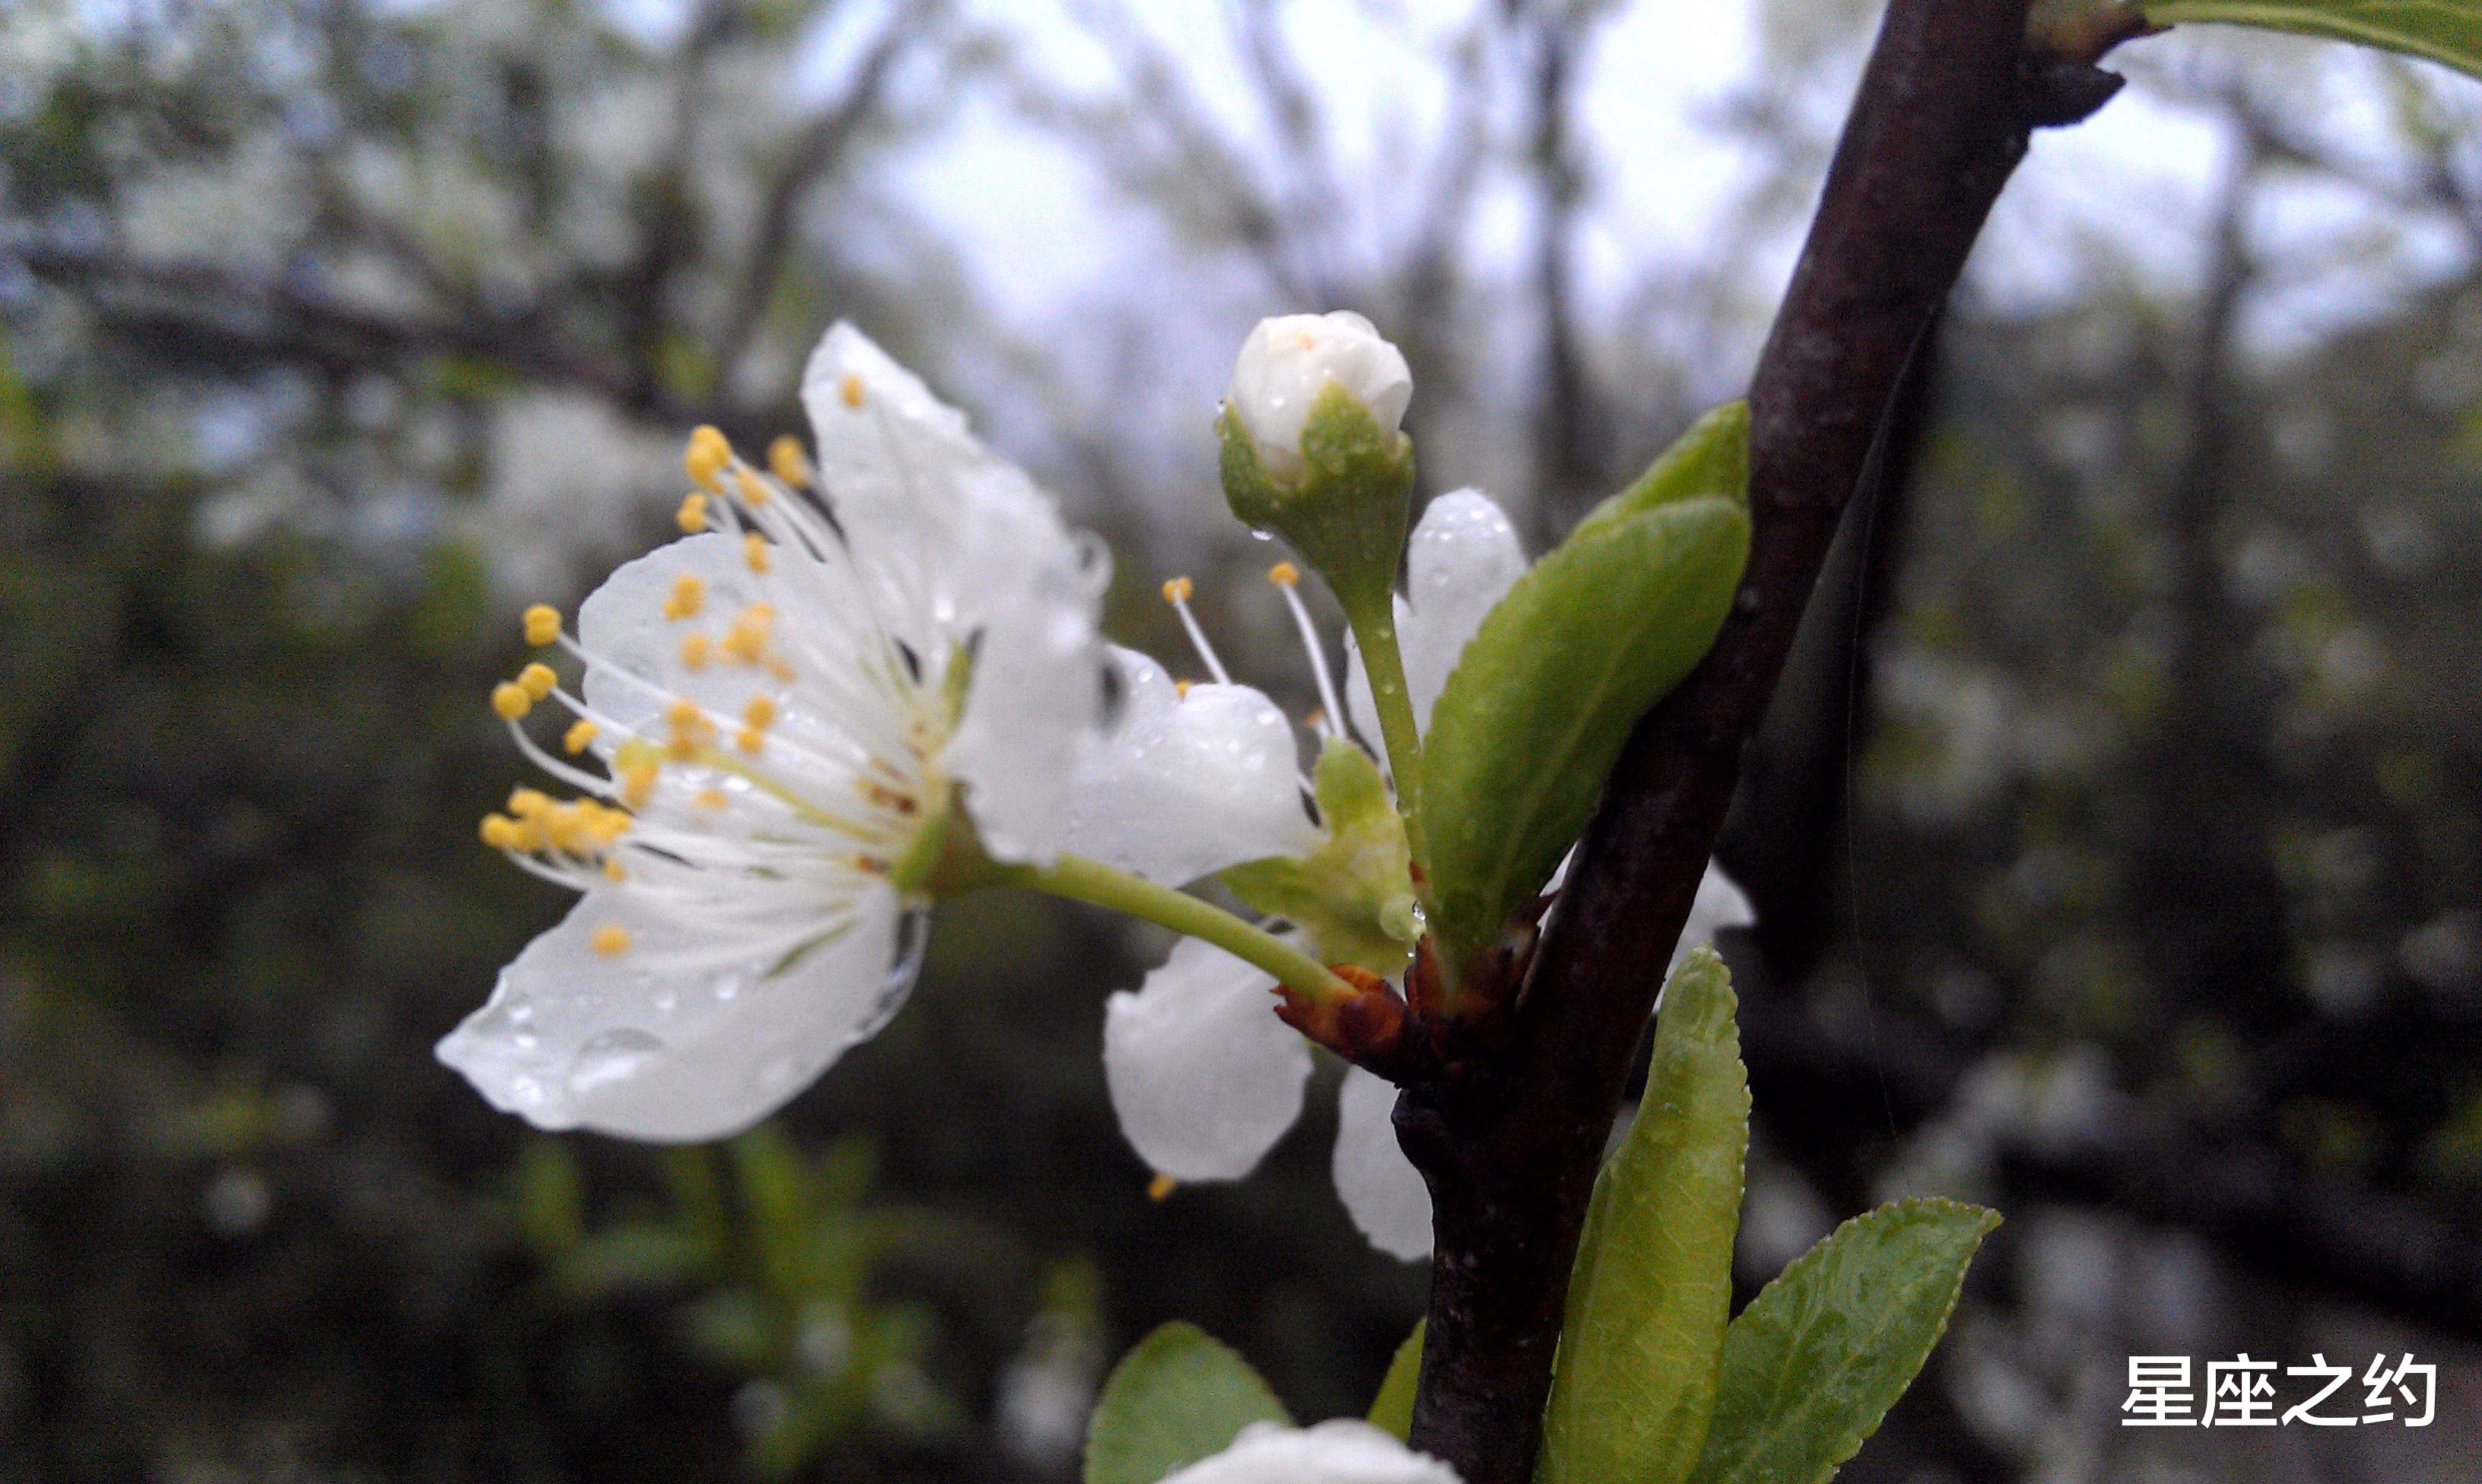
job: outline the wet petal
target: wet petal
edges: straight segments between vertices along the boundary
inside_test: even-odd
[[[1459,658],[1492,609],[1529,566],[1514,527],[1496,504],[1476,490],[1462,489],[1434,499],[1411,536],[1408,553],[1408,593],[1396,600],[1399,643],[1417,724],[1426,729],[1431,710]],[[1347,702],[1363,736],[1378,737],[1378,722],[1358,648],[1347,638]]]
[[[1428,1188],[1398,1144],[1391,1121],[1398,1089],[1360,1066],[1347,1069],[1340,1093],[1338,1133],[1332,1161],[1335,1187],[1356,1226],[1376,1249],[1411,1262],[1428,1256],[1433,1246],[1432,1205]]]
[[[1284,715],[1261,693],[1248,687],[1198,684],[1181,695],[1162,666],[1141,653],[1114,646],[1109,653],[1121,679],[1122,701],[1116,725],[1085,748],[1077,767],[1066,848],[1171,886],[1182,884],[1243,861],[1308,852],[1320,838],[1303,804],[1295,732]]]
[[[911,987],[914,954],[899,952],[900,910],[884,888],[860,898],[838,938],[812,948],[770,976],[787,950],[779,944],[754,956],[650,912],[622,889],[589,894],[503,971],[490,1000],[438,1044],[438,1059],[462,1074],[493,1106],[547,1130],[581,1128],[640,1139],[683,1142],[723,1138],[749,1127],[801,1091],[844,1051],[882,1027]],[[627,947],[615,954],[596,951],[596,936],[612,929],[627,934]]]
[[[1302,1430],[1263,1421],[1245,1428],[1225,1450],[1168,1475],[1162,1484],[1459,1484],[1459,1475],[1446,1463],[1414,1451],[1385,1431],[1361,1420],[1338,1418]]]
[[[1312,1058],[1305,1041],[1275,1016],[1274,982],[1267,974],[1200,940],[1184,938],[1137,993],[1118,992],[1107,1002],[1104,1055],[1109,1090],[1125,1136],[1153,1169],[1182,1181],[1232,1180],[1245,1176],[1298,1117]]]
[[[974,439],[964,417],[853,326],[839,323],[824,337],[805,369],[802,397],[814,426],[821,481],[856,564],[889,633],[910,648],[934,683],[946,666],[971,656],[973,670],[963,716],[943,757],[950,771],[969,786],[968,806],[995,857],[1047,860],[1066,822],[1069,772],[1084,737],[1100,718],[1100,651],[1096,624],[1109,567],[1097,543],[1072,535],[1031,477]]]

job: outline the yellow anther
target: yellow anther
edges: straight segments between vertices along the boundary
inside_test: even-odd
[[[674,735],[697,735],[707,731],[709,724],[701,708],[693,701],[684,698],[675,700],[669,705],[665,714],[667,725]]]
[[[722,646],[728,656],[744,664],[757,664],[765,653],[767,638],[772,625],[773,610],[766,604],[753,604],[732,621],[722,640]]]
[[[812,480],[809,462],[798,439],[789,434],[779,436],[771,443],[768,454],[770,469],[778,480],[794,488],[807,487]]]
[[[573,805],[558,807],[543,816],[544,832],[552,844],[561,850],[576,854],[589,839],[586,817]]]
[[[755,756],[763,751],[766,740],[765,733],[759,728],[746,727],[737,732],[735,740],[737,747],[745,753]]]
[[[536,661],[527,664],[520,670],[516,682],[536,703],[549,696],[557,685],[557,673],[548,665]]]
[[[562,631],[562,619],[559,611],[548,605],[537,604],[525,609],[522,617],[523,634],[526,643],[539,647],[552,644],[558,639]]]
[[[776,680],[789,684],[797,677],[798,671],[790,663],[778,656],[771,656],[765,664],[769,672]]]
[[[1192,680],[1184,679],[1175,681],[1176,698],[1185,698],[1194,684]]]
[[[622,782],[621,798],[630,809],[643,809],[649,799],[658,779],[659,765],[651,760],[623,766],[618,773]]]
[[[710,787],[701,790],[695,795],[693,801],[697,807],[711,810],[721,810],[728,806],[728,797],[719,789]]]
[[[608,957],[619,956],[626,951],[631,942],[631,935],[626,928],[617,924],[605,924],[595,929],[590,940],[593,950],[597,954]]]
[[[685,468],[693,482],[704,489],[718,489],[717,478],[733,456],[728,441],[720,430],[708,425],[702,425],[693,430],[684,457]]]
[[[772,491],[765,482],[754,471],[744,466],[734,469],[735,489],[747,504],[753,507],[764,506],[772,497]]]
[[[762,730],[772,725],[777,718],[778,711],[776,702],[769,696],[762,694],[753,696],[744,708],[743,718],[748,727]]]
[[[839,386],[841,399],[848,407],[858,408],[863,404],[865,388],[861,378],[857,373],[848,373],[843,378]]]
[[[684,666],[692,670],[703,669],[710,659],[711,641],[704,633],[693,632],[684,637],[679,647],[679,658]]]
[[[1194,584],[1187,576],[1172,578],[1164,583],[1161,589],[1165,602],[1176,605],[1187,601],[1194,593]]]
[[[484,817],[480,822],[479,831],[482,842],[491,847],[506,850],[515,848],[518,832],[517,821],[502,814],[494,813]]]
[[[1300,572],[1296,565],[1288,560],[1276,562],[1268,572],[1268,580],[1279,586],[1291,587],[1299,584]]]
[[[602,863],[601,869],[604,875],[615,883],[625,879],[625,872],[620,861],[616,858],[607,856]]]
[[[1326,715],[1323,707],[1315,707],[1307,716],[1305,722],[1306,727],[1314,732],[1320,730],[1326,723]]]
[[[704,493],[694,491],[684,497],[676,512],[676,524],[684,534],[695,534],[704,532],[708,527],[707,499]]]
[[[553,801],[540,791],[527,787],[519,787],[512,790],[505,806],[508,811],[521,820],[530,820],[541,816],[553,807]]]
[[[599,733],[599,728],[594,722],[582,718],[572,723],[564,735],[563,743],[565,750],[571,756],[581,754]]]
[[[632,816],[624,810],[597,804],[591,800],[583,800],[581,806],[589,809],[588,827],[590,833],[600,845],[609,846],[628,830],[634,821]]]
[[[1168,1174],[1158,1173],[1150,1180],[1148,1188],[1149,1199],[1157,1202],[1165,1201],[1176,1188],[1178,1184],[1175,1178]]]
[[[490,704],[493,711],[504,719],[514,721],[523,718],[532,708],[535,699],[523,687],[514,682],[503,682],[494,687],[490,694]]]
[[[705,586],[702,580],[695,574],[684,572],[675,577],[666,610],[667,615],[680,617],[694,616],[701,611],[705,597]]]
[[[744,551],[746,565],[754,573],[763,574],[769,571],[772,561],[769,542],[756,532],[745,533],[744,541]]]

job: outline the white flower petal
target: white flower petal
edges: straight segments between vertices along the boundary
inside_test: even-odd
[[[1395,599],[1399,643],[1417,725],[1427,731],[1431,711],[1449,675],[1486,616],[1528,567],[1518,534],[1499,506],[1474,489],[1462,489],[1434,499],[1409,540],[1407,595]],[[1347,636],[1347,701],[1357,726],[1366,738],[1379,736],[1378,720],[1359,650]]]
[[[1198,939],[1183,938],[1136,993],[1118,992],[1107,1002],[1104,1055],[1109,1090],[1124,1134],[1153,1169],[1181,1181],[1234,1180],[1246,1175],[1298,1117],[1312,1060],[1307,1043],[1275,1015],[1274,981],[1267,974]]]
[[[587,673],[581,690],[589,706],[625,726],[663,736],[661,719],[672,696],[686,697],[726,717],[738,716],[750,697],[763,690],[781,705],[786,690],[761,669],[727,664],[712,656],[695,668],[682,659],[682,641],[694,633],[716,638],[738,613],[762,601],[782,608],[789,599],[768,589],[762,578],[749,569],[741,541],[718,532],[677,539],[618,568],[579,607],[576,637],[581,647],[624,674],[599,666]],[[664,611],[684,575],[699,580],[703,597],[697,614],[668,620]],[[807,612],[779,613],[779,622],[796,625],[817,622]]]
[[[1429,1256],[1433,1243],[1432,1203],[1425,1182],[1404,1154],[1393,1130],[1392,1113],[1399,1094],[1393,1085],[1360,1067],[1348,1068],[1340,1090],[1338,1133],[1332,1161],[1336,1189],[1355,1224],[1374,1247],[1405,1262]]]
[[[1400,350],[1381,336],[1367,319],[1348,310],[1320,315],[1303,314],[1262,319],[1247,336],[1237,357],[1227,400],[1274,467],[1299,462],[1303,430],[1313,400],[1331,378],[1360,401],[1383,430],[1395,431],[1410,403],[1413,388],[1410,371]]]
[[[590,893],[504,970],[489,1001],[437,1045],[438,1058],[463,1075],[493,1106],[547,1130],[582,1128],[641,1139],[688,1142],[725,1137],[751,1126],[802,1090],[848,1047],[875,1032],[910,990],[915,954],[899,951],[901,913],[892,894],[881,888],[861,898],[840,938],[814,948],[771,978],[771,960],[739,958],[724,944],[648,912],[622,889]],[[618,925],[631,935],[627,950],[610,957],[594,951],[591,940],[605,925]]]
[[[1388,1433],[1359,1419],[1337,1419],[1302,1430],[1263,1421],[1245,1428],[1225,1450],[1168,1475],[1162,1484],[1461,1484],[1457,1472],[1442,1461],[1415,1452]]]
[[[1065,848],[1168,885],[1179,885],[1246,860],[1308,852],[1319,841],[1301,795],[1298,746],[1291,723],[1266,696],[1248,687],[1199,683],[1182,695],[1160,664],[1136,651],[1112,646],[1108,652],[1121,680],[1121,713],[1110,734],[1089,741],[1076,770]]]
[[[1109,567],[1097,543],[1073,537],[1031,478],[974,439],[964,418],[852,325],[839,323],[824,337],[805,369],[802,397],[814,426],[820,475],[829,502],[887,632],[911,651],[931,684],[968,652],[974,667],[963,717],[943,755],[946,768],[970,787],[968,806],[992,854],[1009,860],[1048,860],[1066,821],[1069,774],[1082,738],[1096,722],[1101,702],[1096,619]]]
[[[1689,915],[1666,971],[1667,975],[1678,966],[1693,949],[1713,944],[1717,934],[1726,929],[1749,926],[1756,923],[1755,910],[1743,890],[1711,859],[1701,882]]]

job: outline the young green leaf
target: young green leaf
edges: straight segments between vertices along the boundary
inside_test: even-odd
[[[1681,1484],[1697,1462],[1714,1403],[1719,1356],[1729,1313],[1731,1260],[1743,1185],[1750,1100],[1735,1027],[1735,998],[1721,957],[1702,947],[1683,963],[1664,992],[1646,1093],[1620,1151],[1597,1182],[1572,1277],[1537,1475],[1538,1484]]]
[[[2482,9],[2468,0],[2156,0],[2144,6],[2146,19],[2157,25],[2202,22],[2223,22],[2300,33],[2395,51],[2443,64],[2482,78]]]
[[[1710,416],[1631,487],[1608,501],[1510,589],[1469,642],[1435,706],[1423,753],[1418,807],[1429,920],[1454,974],[1496,941],[1511,918],[1541,889],[1583,824],[1632,724],[1703,657],[1728,612],[1748,551],[1750,525],[1746,498],[1746,418],[1729,413]]]
[[[1420,1362],[1427,1321],[1420,1320],[1397,1350],[1366,1417],[1368,1421],[1403,1442],[1410,1433],[1413,1409],[1419,1379]]]
[[[1088,1428],[1084,1484],[1154,1484],[1175,1471],[1223,1450],[1247,1424],[1259,1421],[1289,1423],[1289,1415],[1256,1372],[1234,1352],[1191,1324],[1173,1321],[1155,1330],[1125,1356],[1103,1386]]]
[[[1850,1220],[1785,1269],[1731,1324],[1725,1338],[1716,1408],[1695,1474],[1696,1484],[1824,1484],[1857,1450],[1910,1384],[1943,1331],[1974,1251],[2000,1218],[1985,1209],[1934,1199],[1900,1202]]]

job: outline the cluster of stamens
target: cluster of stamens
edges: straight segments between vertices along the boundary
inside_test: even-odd
[[[1301,571],[1289,560],[1276,562],[1267,573],[1267,581],[1282,595],[1306,652],[1321,702],[1305,719],[1306,726],[1322,742],[1344,735],[1342,707],[1318,630],[1298,589]],[[1193,647],[1210,678],[1218,685],[1231,685],[1232,679],[1191,607],[1196,587],[1190,577],[1182,576],[1167,580],[1160,588],[1163,599],[1175,610]],[[1175,690],[1185,696],[1193,682],[1176,679]]]
[[[822,725],[807,727],[798,741],[778,735],[783,708],[774,692],[819,669],[779,641],[777,606],[765,601],[747,603],[716,629],[715,597],[704,578],[685,571],[675,577],[660,610],[666,624],[684,627],[674,653],[686,672],[739,668],[753,672],[753,691],[737,713],[716,711],[586,649],[548,604],[529,607],[521,619],[528,644],[557,650],[658,705],[652,720],[633,727],[563,684],[553,665],[539,658],[492,690],[490,703],[529,760],[579,793],[566,801],[524,787],[480,824],[481,839],[531,872],[577,889],[654,875],[668,900],[729,912],[724,884],[698,879],[700,869],[720,865],[745,881],[788,882],[794,836],[824,830],[852,844],[828,857],[835,867],[880,876],[920,811],[921,758],[889,760],[940,731],[909,713],[898,729],[908,747]],[[675,512],[684,535],[719,531],[741,540],[743,563],[760,587],[795,576],[816,583],[821,568],[851,570],[841,533],[824,507],[808,500],[816,475],[798,441],[776,439],[764,472],[739,459],[720,430],[702,426],[691,436],[684,461],[693,486]],[[537,706],[549,703],[568,713],[557,758],[529,736],[524,724]],[[687,815],[675,809],[647,818],[669,768],[685,769]],[[594,951],[616,955],[630,949],[631,934],[609,923],[590,935]],[[711,833],[735,808],[753,811],[728,848]],[[850,774],[851,794],[820,798],[820,778]],[[841,391],[848,405],[861,406],[863,387],[850,377]],[[576,765],[592,748],[601,756],[602,774]],[[786,768],[768,765],[779,750]]]

